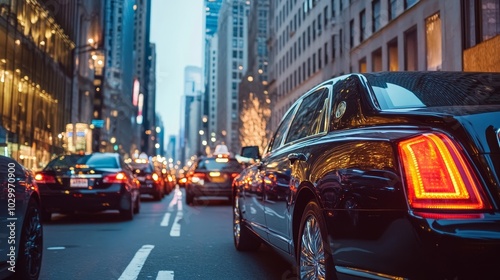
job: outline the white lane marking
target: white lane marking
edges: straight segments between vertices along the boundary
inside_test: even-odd
[[[160,225],[161,226],[167,227],[169,223],[169,218],[170,220],[171,213],[167,213],[169,212],[165,213],[164,217]]]
[[[157,276],[156,280],[173,280],[174,278],[174,271],[159,271]]]
[[[170,232],[170,236],[174,237],[178,237],[180,236],[181,224],[178,222],[183,218],[182,205],[182,201],[180,200],[178,200],[177,205],[177,213],[174,220],[173,225]]]
[[[63,246],[55,246],[53,247],[47,247],[47,250],[63,250],[67,248]]]
[[[183,217],[183,213],[179,211],[178,211],[176,215],[170,232],[170,236],[175,237],[179,237],[180,235],[181,225],[179,222],[182,218]]]
[[[151,251],[154,247],[154,245],[143,245],[137,252],[134,257],[120,277],[119,280],[136,280],[147,258]]]

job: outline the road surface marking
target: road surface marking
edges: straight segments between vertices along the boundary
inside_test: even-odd
[[[160,225],[163,226],[167,227],[169,223],[169,218],[170,220],[171,213],[169,213],[167,212],[164,216],[164,217]]]
[[[182,201],[180,200],[178,200],[177,205],[177,213],[174,220],[173,225],[170,232],[170,236],[174,237],[178,237],[180,236],[181,224],[179,223],[182,218],[183,218],[182,205]]]
[[[156,280],[173,280],[174,278],[174,271],[159,271],[157,276]]]
[[[170,232],[170,236],[175,237],[179,237],[180,235],[181,225],[179,222],[182,218],[183,217],[183,213],[181,212],[177,212]]]
[[[53,247],[47,247],[47,250],[62,250],[67,249],[63,246],[57,246]]]
[[[154,245],[143,245],[137,252],[134,257],[120,277],[119,280],[136,280],[147,258],[151,251],[154,247]]]

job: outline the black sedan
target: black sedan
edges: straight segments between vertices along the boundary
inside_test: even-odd
[[[47,164],[43,170],[35,175],[43,201],[42,219],[49,222],[53,213],[73,213],[78,211],[87,212],[92,212],[110,210],[118,210],[123,219],[128,220],[133,219],[133,214],[138,213],[140,208],[140,199],[139,184],[132,171],[119,154],[115,153],[95,153],[91,154],[75,154],[59,156]]]
[[[232,183],[234,178],[241,172],[242,168],[241,164],[234,158],[227,155],[218,154],[213,156],[205,157],[201,157],[196,160],[189,170],[187,177],[187,181],[185,186],[186,190],[185,203],[189,204],[193,203],[196,198],[204,196],[221,197],[227,197],[230,201],[232,198]]]
[[[41,222],[41,201],[39,192],[31,171],[25,168],[13,159],[4,156],[0,156],[0,264],[0,279],[38,279],[42,265],[43,245],[43,230]]]
[[[234,243],[237,250],[250,250],[258,248],[261,242],[267,243],[290,259],[297,267],[297,273],[300,279],[444,279],[498,279],[500,256],[500,73],[430,72],[392,72],[388,73],[351,74],[331,79],[313,88],[294,103],[283,118],[260,161],[245,169],[233,182],[233,213]],[[242,150],[242,154],[255,154],[255,148],[250,148]]]

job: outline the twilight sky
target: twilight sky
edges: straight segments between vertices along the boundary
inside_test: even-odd
[[[203,60],[203,19],[204,13],[203,6],[203,0],[152,0],[151,27],[150,41],[156,44],[157,59],[156,72],[156,111],[161,115],[165,128],[165,140],[167,140],[169,135],[178,135],[180,127],[180,117],[181,97],[184,91],[184,70],[185,66],[192,65],[201,67]]]

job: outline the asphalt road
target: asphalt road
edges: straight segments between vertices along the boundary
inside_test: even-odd
[[[295,279],[291,265],[264,244],[257,252],[239,252],[235,250],[232,237],[232,216],[231,207],[227,200],[199,201],[196,205],[187,206],[184,202],[183,195],[184,189],[174,191],[160,202],[151,201],[146,197],[142,198],[140,213],[134,216],[133,221],[121,221],[116,212],[109,211],[100,213],[65,215],[54,214],[51,222],[44,225],[44,251],[42,268],[40,279],[44,280],[73,279],[117,279],[123,280],[144,279]]]

